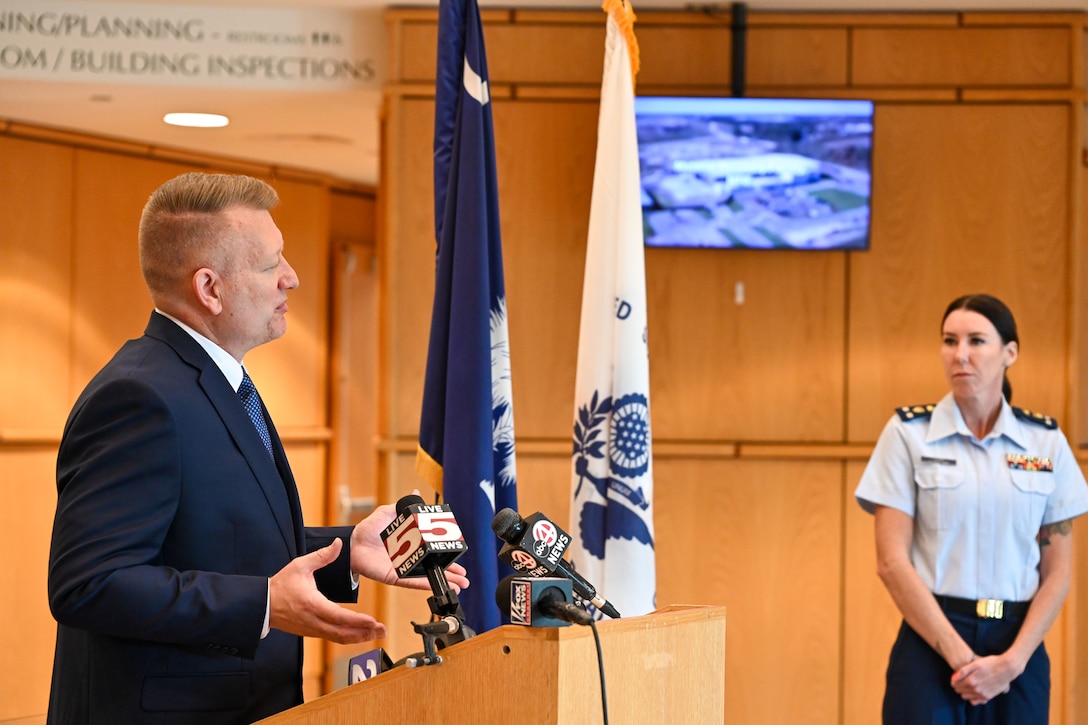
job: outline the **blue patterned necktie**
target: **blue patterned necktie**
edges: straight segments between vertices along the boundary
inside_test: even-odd
[[[251,419],[259,434],[269,455],[274,459],[270,436],[262,411],[260,400],[254,385],[247,372],[243,368],[243,378],[237,392],[243,406]]]

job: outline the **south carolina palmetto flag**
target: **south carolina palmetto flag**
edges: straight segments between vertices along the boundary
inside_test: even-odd
[[[455,515],[469,549],[459,560],[468,570],[473,584],[459,595],[468,625],[479,633],[502,624],[494,593],[502,574],[510,570],[497,557],[500,541],[490,527],[497,508],[517,508],[512,393],[492,118],[482,25],[476,0],[441,0],[439,5],[434,150],[434,179],[437,252],[435,292],[424,388],[416,471],[436,489]]]
[[[634,78],[638,64],[638,49],[633,30],[634,14],[629,4],[619,0],[606,0],[607,27],[596,158],[583,289],[575,400],[571,523],[574,541],[569,551],[576,569],[624,616],[642,615],[655,609],[656,579],[652,498],[653,494],[645,278],[639,168],[634,108]]]

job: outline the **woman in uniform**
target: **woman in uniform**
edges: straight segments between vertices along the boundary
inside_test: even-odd
[[[1072,519],[1088,511],[1088,487],[1065,437],[1051,418],[1013,407],[1006,371],[1017,360],[1019,343],[1014,316],[1000,299],[980,294],[958,298],[947,307],[942,323],[941,356],[950,391],[938,404],[900,408],[885,426],[855,493],[860,506],[874,515],[878,573],[904,619],[890,656],[883,710],[884,725],[1046,724],[1049,704],[1049,660],[1042,642],[1067,596],[1071,579]]]

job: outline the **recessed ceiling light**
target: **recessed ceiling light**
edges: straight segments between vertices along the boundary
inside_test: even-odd
[[[178,126],[210,128],[227,126],[230,120],[225,116],[216,114],[198,113],[170,113],[165,115],[163,119],[165,123]]]

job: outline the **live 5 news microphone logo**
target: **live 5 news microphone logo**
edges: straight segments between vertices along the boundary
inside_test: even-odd
[[[411,504],[380,534],[398,576],[402,578],[426,576],[425,560],[445,568],[468,549],[461,530],[449,506],[441,505]]]

